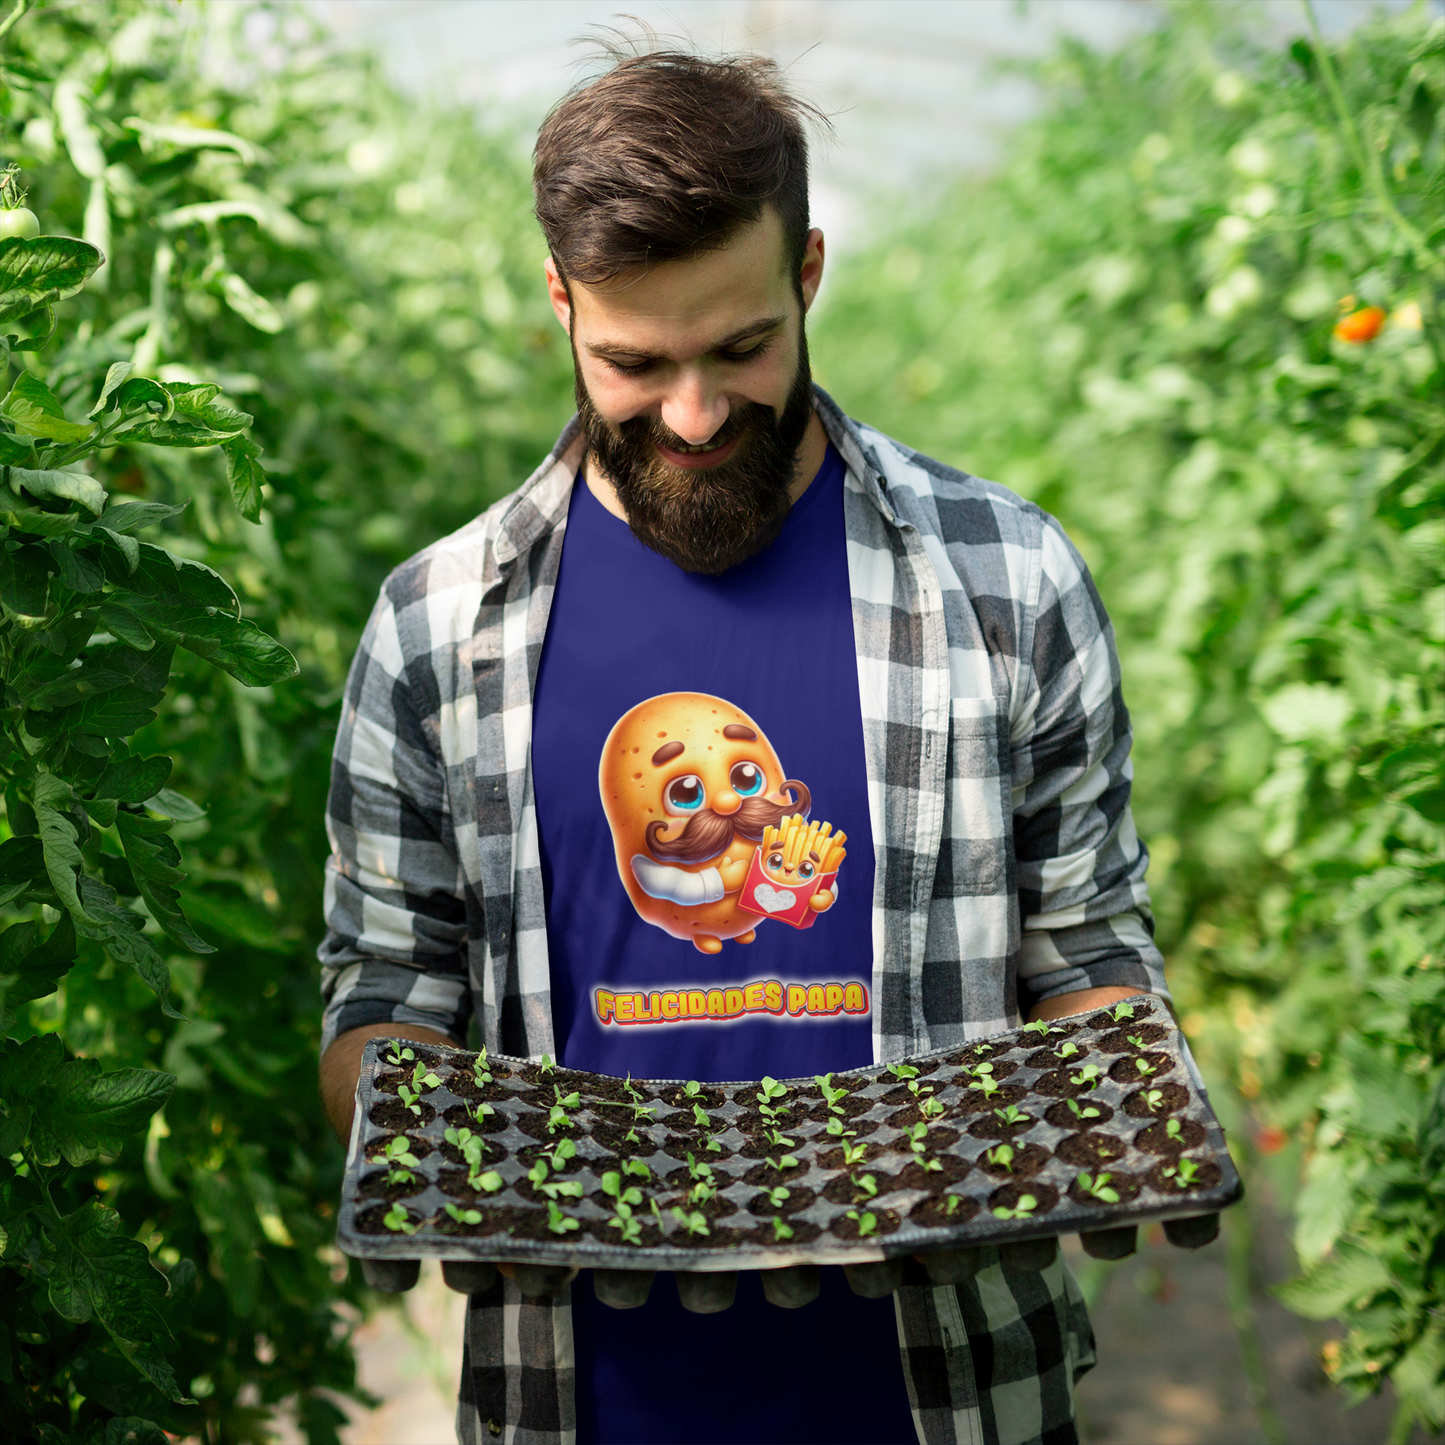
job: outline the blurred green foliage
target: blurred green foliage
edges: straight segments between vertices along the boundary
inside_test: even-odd
[[[319,1019],[316,968],[329,755],[345,669],[382,577],[394,563],[469,517],[532,470],[570,411],[570,359],[538,283],[544,248],[530,219],[526,149],[396,94],[363,57],[339,65],[306,18],[285,7],[116,3],[22,13],[0,42],[0,156],[17,165],[44,232],[86,236],[109,260],[81,294],[61,303],[58,337],[22,360],[82,420],[109,365],[123,361],[171,386],[216,380],[233,406],[252,414],[266,476],[255,526],[233,510],[222,451],[120,444],[95,460],[94,476],[109,493],[186,506],[153,540],[232,579],[247,617],[286,643],[302,667],[298,680],[249,689],[178,651],[170,695],[131,747],[175,760],[170,784],[207,810],[173,828],[184,854],[183,908],[215,952],[196,957],[149,926],[146,936],[168,957],[180,1022],[165,1017],[143,982],[91,941],[56,993],[21,1007],[16,1035],[59,1035],[68,1051],[113,1069],[164,1069],[177,1085],[146,1131],[52,1185],[65,1211],[104,1202],[170,1278],[168,1362],[193,1405],[170,1404],[129,1368],[98,1327],[38,1311],[15,1339],[0,1341],[0,1389],[53,1441],[106,1438],[107,1417],[143,1418],[215,1441],[261,1440],[273,1406],[288,1399],[312,1441],[333,1439],[354,1380],[348,1338],[361,1294],[331,1242],[342,1158],[319,1109],[315,1079]],[[44,1273],[0,1243],[0,1290]]]
[[[1445,328],[1445,22],[1420,9],[1372,21],[1326,53],[1304,38],[1280,55],[1249,42],[1241,13],[1208,6],[1174,11],[1171,23],[1106,57],[1068,48],[1044,71],[1045,113],[1015,136],[996,174],[954,186],[925,220],[914,218],[832,277],[812,345],[821,377],[849,410],[926,452],[1009,484],[1057,514],[1085,553],[1115,622],[1136,736],[1136,819],[1154,857],[1149,879],[1185,1025],[1213,1077],[1230,1082],[1266,1123],[1258,1142],[1301,1176],[1294,1239],[1305,1272],[1283,1295],[1302,1314],[1347,1317],[1348,1336],[1324,1358],[1334,1380],[1363,1393],[1392,1378],[1402,1405],[1396,1433],[1445,1421],[1445,704],[1441,676],[1445,629]],[[1336,322],[1377,306],[1384,324],[1369,341],[1337,339]]]

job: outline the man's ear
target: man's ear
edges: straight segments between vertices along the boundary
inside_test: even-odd
[[[824,267],[825,249],[823,232],[818,228],[812,228],[808,233],[804,255],[800,270],[800,281],[805,311],[810,309],[819,289]]]
[[[544,263],[544,269],[549,300],[560,325],[570,336],[571,328],[571,301],[566,284],[561,275],[553,258],[549,256]]]

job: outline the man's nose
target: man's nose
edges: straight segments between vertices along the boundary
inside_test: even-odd
[[[671,431],[689,445],[700,445],[710,440],[729,418],[730,406],[726,395],[698,372],[685,372],[663,400],[661,411],[661,420]]]
[[[742,799],[735,791],[726,787],[710,799],[710,805],[715,813],[724,816],[729,816],[736,813],[741,805]]]

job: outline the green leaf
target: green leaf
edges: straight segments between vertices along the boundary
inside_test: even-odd
[[[40,617],[45,613],[49,577],[55,569],[54,560],[43,547],[25,544],[12,551],[0,545],[0,601],[12,611],[23,616]]]
[[[47,938],[41,943],[37,923],[14,924],[0,936],[0,973],[11,975],[12,981],[6,991],[7,1003],[18,1003],[49,996],[75,960],[76,935],[71,915],[64,913]]]
[[[142,529],[181,515],[186,511],[186,505],[170,505],[152,502],[120,502],[112,501],[103,514],[103,527],[113,534],[132,534]]]
[[[226,304],[253,327],[268,334],[276,334],[285,329],[285,321],[272,303],[260,295],[240,276],[233,272],[227,272],[221,278],[221,291]]]
[[[174,648],[158,645],[146,653],[118,643],[98,645],[89,650],[88,659],[110,671],[126,674],[127,685],[119,686],[66,708],[27,716],[27,726],[38,735],[52,736],[44,720],[48,719],[50,729],[88,732],[111,738],[128,737],[154,718],[153,707],[162,699],[170,671]]]
[[[216,950],[194,932],[181,909],[176,885],[185,881],[185,875],[179,868],[180,854],[169,834],[169,822],[130,813],[119,813],[116,824],[134,879],[154,918],[177,943],[195,953],[202,954]]]
[[[1445,824],[1445,788],[1435,787],[1425,789],[1406,796],[1403,801],[1422,816],[1432,823]]]
[[[131,648],[144,651],[155,646],[154,639],[141,622],[134,615],[118,604],[105,601],[96,611],[96,619],[99,626]]]
[[[243,437],[235,437],[222,444],[226,460],[227,476],[235,506],[245,519],[254,523],[259,521],[262,498],[261,489],[266,480],[264,471],[258,462],[262,450],[253,442]]]
[[[9,336],[19,349],[38,350],[48,342],[56,330],[57,319],[54,307],[48,303],[8,320],[0,320],[0,331]]]
[[[77,891],[76,875],[82,870],[83,861],[78,844],[78,832],[70,818],[61,810],[75,800],[71,785],[51,773],[43,772],[36,777],[34,789],[34,804],[47,875],[57,895],[78,922],[88,920]]]
[[[76,924],[79,933],[103,944],[115,959],[132,967],[136,974],[157,997],[166,1016],[178,1019],[184,1018],[170,1005],[170,972],[166,962],[143,934],[144,920],[137,913],[120,905],[114,889],[86,874],[81,874],[79,890],[89,916]]]
[[[83,241],[64,236],[43,236],[31,239],[15,237],[0,240],[0,322],[8,321],[75,294],[82,288],[86,280],[105,260],[97,248]]]
[[[105,575],[99,561],[77,550],[64,539],[51,539],[44,545],[55,563],[61,580],[66,587],[79,594],[93,594],[101,591],[105,584]]]
[[[93,418],[107,409],[107,404],[112,396],[130,374],[133,369],[133,363],[126,361],[112,363],[107,371],[101,393],[87,416]]]
[[[169,757],[160,756],[145,758],[125,756],[115,759],[105,770],[95,787],[95,795],[100,798],[110,798],[129,803],[143,803],[163,789],[174,765]]]
[[[1378,1255],[1350,1241],[1341,1241],[1332,1254],[1301,1276],[1276,1287],[1273,1292],[1289,1309],[1308,1318],[1324,1320],[1363,1306],[1379,1293],[1392,1287],[1395,1282],[1388,1264]]]
[[[150,1069],[129,1068],[103,1072],[97,1059],[66,1060],[54,1074],[47,1090],[34,1096],[31,1144],[40,1163],[51,1167],[62,1157],[74,1167],[99,1157],[118,1155],[128,1138],[142,1131],[149,1117],[164,1105],[177,1083],[173,1075]]]
[[[43,848],[38,835],[11,837],[0,844],[0,884],[7,885],[22,881],[28,881],[44,870]],[[7,811],[12,828],[16,825],[16,801],[7,789]]]
[[[107,494],[97,481],[83,473],[59,470],[40,470],[12,467],[7,470],[11,487],[15,489],[22,488],[38,499],[51,498],[76,502],[97,516],[104,510]]]
[[[0,430],[0,465],[15,465],[26,466],[34,464],[35,456],[33,443],[17,436],[11,432]]]
[[[101,1445],[168,1445],[171,1438],[162,1428],[150,1420],[138,1417],[126,1416],[107,1419]]]
[[[167,421],[174,415],[175,405],[173,392],[160,382],[148,377],[133,377],[120,387],[116,402],[122,411],[128,414],[149,414],[159,421]]]
[[[300,670],[291,652],[248,619],[235,619],[218,614],[201,626],[190,625],[182,635],[182,645],[248,686],[267,686],[296,676]]]
[[[206,815],[206,810],[177,791],[161,787],[151,797],[142,800],[150,810],[174,821],[188,822],[198,820]]]
[[[0,414],[9,419],[19,431],[27,435],[65,442],[82,441],[95,430],[91,423],[74,423],[67,418],[59,401],[45,383],[28,371],[22,371],[0,406]],[[0,257],[6,243],[0,240]]]

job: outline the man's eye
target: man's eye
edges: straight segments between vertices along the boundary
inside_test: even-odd
[[[755,796],[763,791],[765,781],[763,771],[753,762],[739,762],[732,767],[729,777],[730,786],[739,796],[745,798]]]
[[[695,813],[703,807],[706,801],[706,792],[701,779],[695,775],[687,775],[672,780],[666,787],[663,800],[666,811],[675,816],[684,816]]]
[[[606,364],[616,372],[626,375],[638,375],[644,373],[651,365],[651,361],[645,360],[634,363],[626,363],[610,358],[604,358]]]
[[[753,345],[745,349],[727,349],[718,353],[722,359],[732,362],[744,362],[760,357],[768,350],[772,343],[768,340]]]

